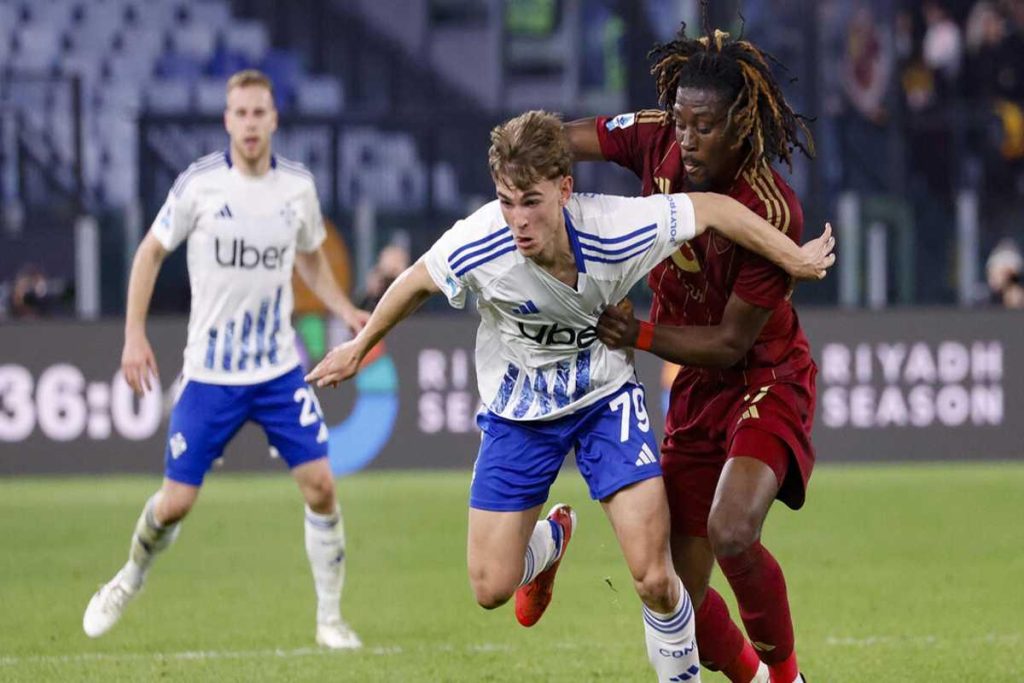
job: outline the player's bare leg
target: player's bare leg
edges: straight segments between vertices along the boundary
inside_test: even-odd
[[[343,519],[336,497],[334,480],[328,461],[326,457],[294,466],[292,473],[306,502],[305,515],[305,545],[312,572],[317,599],[317,620],[316,639],[318,644],[333,649],[356,649],[362,646],[361,640],[341,617],[340,604],[345,575],[345,540]]]
[[[153,561],[158,554],[172,543],[180,531],[179,523],[188,513],[198,497],[199,487],[181,483],[165,478],[161,490],[148,499],[138,520],[132,537],[129,558],[121,570],[95,593],[88,605],[83,617],[83,629],[87,635],[94,638],[105,634],[117,623],[129,601],[140,591]]]
[[[526,510],[505,512],[470,508],[469,513],[467,545],[467,565],[470,584],[478,604],[486,609],[494,609],[506,603],[520,586],[530,581],[554,561],[556,554],[554,539],[542,544],[543,533],[537,533],[538,542],[534,542],[535,531],[548,526],[546,521],[538,522],[541,505]],[[533,554],[532,576],[528,576],[531,563],[527,559],[528,550]]]
[[[643,617],[648,655],[659,681],[700,681],[700,668],[694,630],[692,605],[684,587],[672,566],[669,548],[669,514],[663,481],[659,476],[626,487],[604,500],[602,504],[616,534],[634,582],[634,586],[643,604]]]
[[[728,607],[720,594],[709,586],[710,579],[715,560],[710,541],[705,537],[686,536],[673,534],[671,540],[673,563],[690,596],[695,608],[695,628],[702,664],[709,669],[721,671],[732,683],[769,683],[769,669],[759,658],[753,647],[730,617]]]
[[[779,481],[773,469],[760,460],[750,457],[732,457],[727,461],[717,487],[708,522],[709,539],[715,555],[737,599],[742,620],[762,660],[768,664],[774,681],[785,683],[800,681],[794,646],[793,628],[784,576],[776,560],[760,543],[761,527],[779,488]]]

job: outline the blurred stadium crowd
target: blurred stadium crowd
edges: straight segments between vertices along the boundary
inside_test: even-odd
[[[657,106],[644,54],[654,42],[670,39],[681,21],[698,22],[696,0],[299,0],[0,0],[0,317],[73,313],[84,239],[76,227],[84,214],[96,219],[95,245],[99,302],[90,314],[121,314],[125,272],[135,245],[176,175],[188,162],[220,145],[225,76],[242,67],[256,66],[274,78],[283,123],[279,150],[313,169],[327,211],[353,249],[357,282],[370,282],[375,255],[400,231],[414,255],[450,220],[491,194],[480,162],[488,128],[507,115],[535,106],[563,112],[567,118]],[[812,119],[819,150],[817,161],[796,163],[792,177],[811,224],[852,215],[880,237],[883,248],[839,267],[841,276],[797,295],[809,302],[824,304],[1019,304],[1020,245],[1024,232],[1024,0],[821,0],[729,0],[711,4],[714,24],[746,35],[776,56],[792,78],[789,98]],[[591,164],[579,170],[579,188],[635,193],[631,177]],[[174,295],[154,300],[155,310],[182,311],[188,303],[182,258],[162,283]],[[866,294],[879,272],[884,281],[875,300]],[[857,268],[859,278],[843,280],[843,268]]]

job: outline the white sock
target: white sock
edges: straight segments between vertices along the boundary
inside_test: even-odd
[[[345,540],[342,516],[338,506],[332,514],[318,514],[306,506],[305,511],[305,544],[312,571],[318,604],[317,611],[317,623],[334,623],[340,621],[340,601],[345,575]]]
[[[532,581],[542,572],[551,566],[558,559],[562,541],[562,528],[555,522],[548,519],[542,519],[537,522],[527,547],[524,560],[524,572],[520,586],[526,585]]]
[[[686,683],[700,683],[700,666],[695,636],[693,608],[688,595],[680,580],[680,597],[673,611],[667,614],[655,612],[643,605],[643,616],[646,642],[649,658],[660,682]]]
[[[138,520],[132,537],[129,558],[122,571],[124,579],[135,589],[141,588],[155,556],[168,547],[177,537],[180,531],[180,523],[161,525],[155,520],[154,509],[159,492],[148,499]]]

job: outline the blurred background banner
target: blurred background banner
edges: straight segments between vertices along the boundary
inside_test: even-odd
[[[449,226],[494,196],[485,160],[490,127],[512,115],[537,106],[574,117],[616,114],[659,106],[646,55],[654,42],[671,40],[682,22],[701,30],[697,0],[103,0],[1,0],[0,10],[0,473],[157,471],[191,297],[183,248],[166,259],[153,295],[151,331],[164,374],[161,392],[138,403],[117,375],[121,319],[132,256],[178,174],[199,156],[226,147],[223,117],[225,79],[238,69],[257,66],[273,78],[281,122],[274,150],[312,170],[330,229],[328,248],[336,275],[360,305],[371,309],[389,283]],[[780,168],[802,201],[807,237],[830,219],[839,235],[838,263],[828,279],[794,292],[820,366],[815,442],[821,461],[1024,457],[1019,328],[1024,300],[1024,0],[820,0],[721,0],[710,4],[710,24],[750,39],[777,57],[776,73],[795,109],[807,116],[819,150],[813,162],[797,155],[792,169]],[[471,316],[450,312],[438,297],[396,335],[355,386],[321,393],[331,424],[332,464],[339,473],[365,467],[470,466],[476,446]],[[295,323],[311,359],[344,337],[317,302],[299,290]],[[612,164],[584,163],[574,169],[579,190],[636,195],[638,179]],[[228,451],[225,468],[272,467],[262,436],[249,429]],[[662,386],[662,371],[651,357],[640,356],[649,387]],[[641,285],[633,295],[642,308],[650,293]]]
[[[934,311],[838,312],[813,309],[801,315],[819,366],[819,401],[814,438],[820,462],[1021,459],[1024,436],[1024,383],[1013,380],[1024,375],[1024,341],[1016,315],[997,311]],[[118,323],[39,322],[6,329],[0,340],[0,473],[65,473],[160,472],[186,320],[158,318],[150,323],[150,335],[161,370],[161,388],[140,400],[134,398],[117,370],[123,327]],[[451,315],[421,315],[408,320],[370,358],[355,382],[317,392],[330,427],[329,453],[335,471],[342,474],[364,468],[469,468],[480,442],[475,420],[478,403],[473,357],[476,323],[470,318]],[[223,468],[230,471],[279,468],[258,428],[248,425],[226,451]],[[658,434],[667,402],[667,373],[653,355],[637,354]]]

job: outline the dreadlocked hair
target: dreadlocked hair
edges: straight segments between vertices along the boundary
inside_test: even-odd
[[[671,116],[677,88],[713,89],[725,96],[729,105],[726,124],[735,131],[737,148],[747,141],[751,151],[743,163],[744,168],[770,163],[777,159],[784,162],[792,169],[793,152],[798,149],[810,159],[815,155],[814,141],[803,116],[795,112],[786,100],[768,62],[779,62],[744,39],[731,39],[728,33],[716,29],[712,32],[708,24],[706,3],[702,2],[704,10],[704,37],[688,38],[684,22],[675,39],[655,46],[647,56],[652,62],[651,74],[655,76],[659,102]]]

